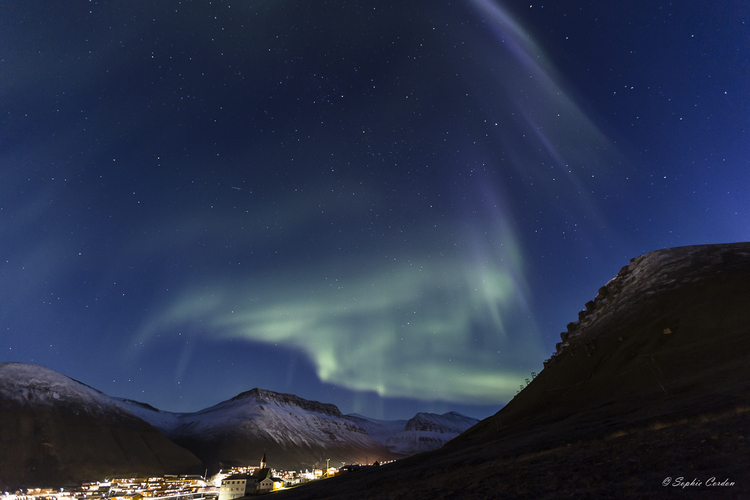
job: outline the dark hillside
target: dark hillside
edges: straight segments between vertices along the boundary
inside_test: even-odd
[[[562,335],[563,341],[542,372],[499,413],[481,422],[436,452],[419,455],[387,466],[315,484],[278,496],[282,499],[309,498],[463,498],[557,498],[571,495],[584,498],[661,497],[668,493],[697,494],[733,499],[750,494],[750,364],[750,243],[668,248],[637,257],[606,285]]]
[[[123,410],[102,393],[45,367],[15,363],[0,364],[0,489],[11,490],[21,487],[57,487],[89,480],[99,480],[106,477],[196,473],[201,471],[201,463],[192,453],[176,445],[148,423]]]

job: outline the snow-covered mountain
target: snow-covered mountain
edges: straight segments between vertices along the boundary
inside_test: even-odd
[[[211,468],[224,467],[235,464],[256,463],[265,452],[270,466],[283,469],[308,469],[325,464],[327,458],[334,465],[390,460],[399,457],[371,438],[364,429],[346,418],[335,405],[306,400],[291,394],[283,394],[256,388],[214,406],[195,413],[177,415],[176,427],[164,430],[174,442],[191,450]],[[153,415],[163,425],[172,417],[160,412]]]
[[[399,420],[382,420],[370,418],[359,414],[350,414],[346,416],[347,419],[365,430],[371,438],[385,446],[388,439],[401,432],[405,429],[408,420],[403,419]]]
[[[433,450],[441,447],[447,442],[476,424],[479,420],[453,412],[449,412],[441,415],[432,413],[419,413],[410,420],[382,421],[356,415],[348,416],[354,421],[365,428],[372,437],[382,443],[392,452],[407,455]]]
[[[2,363],[0,367],[0,394],[4,401],[16,403],[25,406],[41,406],[50,407],[65,404],[71,405],[76,411],[105,416],[120,415],[125,414],[118,405],[114,404],[113,399],[99,391],[50,369],[39,365],[16,363]]]
[[[419,413],[410,420],[379,420],[356,414],[342,415],[337,406],[307,400],[290,394],[283,394],[256,388],[210,408],[195,413],[181,414],[160,411],[148,405],[129,400],[119,400],[122,406],[152,424],[178,443],[205,459],[214,456],[223,463],[248,459],[252,463],[256,461],[260,452],[254,448],[247,458],[202,449],[212,442],[214,447],[228,435],[240,440],[263,441],[267,446],[280,446],[283,450],[294,449],[327,450],[332,447],[353,446],[369,451],[364,455],[358,453],[354,459],[347,460],[340,456],[341,461],[348,463],[383,460],[383,448],[399,457],[440,448],[448,441],[476,424],[478,420],[453,412],[443,414]],[[289,453],[282,451],[279,461]],[[297,464],[288,468],[299,469]]]
[[[441,415],[421,413],[410,420],[377,420],[358,415],[343,415],[336,406],[257,388],[195,413],[175,413],[163,411],[144,403],[110,396],[45,367],[16,363],[5,363],[0,366],[0,400],[3,410],[0,420],[0,485],[16,485],[28,481],[40,484],[48,480],[79,480],[117,473],[186,472],[201,467],[216,470],[230,466],[257,463],[265,452],[269,465],[281,469],[310,469],[321,466],[329,459],[331,465],[389,460],[437,448],[478,421],[452,412]]]
[[[88,386],[42,366],[16,363],[2,363],[0,369],[0,487],[13,488],[25,485],[55,485],[114,475],[131,475],[197,472],[201,466],[200,461],[188,451],[174,444],[155,428],[122,407],[112,398]]]

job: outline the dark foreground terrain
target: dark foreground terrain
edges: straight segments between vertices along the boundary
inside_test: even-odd
[[[750,243],[674,248],[637,257],[603,288],[561,335],[558,350],[539,375],[501,411],[473,427],[441,449],[386,465],[307,485],[277,495],[278,500],[307,499],[354,499],[639,498],[750,498]]]
[[[700,415],[675,421],[656,421],[644,427],[617,431],[608,435],[559,441],[536,445],[533,433],[516,440],[494,440],[423,455],[374,469],[315,483],[273,496],[279,500],[298,499],[403,499],[622,498],[750,498],[750,455],[747,441],[750,437],[750,411],[744,408],[720,413]],[[713,476],[718,484],[728,478],[733,486],[707,485]],[[701,486],[678,486],[698,478]]]

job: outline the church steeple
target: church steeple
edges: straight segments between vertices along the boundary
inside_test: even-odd
[[[266,468],[266,456],[265,451],[263,455],[263,456],[260,462],[260,468],[262,469]]]

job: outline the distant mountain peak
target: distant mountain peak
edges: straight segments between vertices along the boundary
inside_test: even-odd
[[[459,414],[459,413],[451,411],[441,415],[433,413],[422,412],[418,413],[411,419],[407,423],[404,429],[406,431],[414,431],[433,432],[457,435],[479,422],[479,420]]]
[[[410,455],[421,452],[433,450],[442,447],[445,443],[478,423],[477,419],[465,416],[453,411],[441,414],[422,412],[416,414],[412,419],[387,421],[373,419],[352,413],[346,417],[357,425],[365,429],[372,438],[384,445],[392,452],[405,455]]]
[[[340,418],[344,416],[334,404],[317,402],[318,401],[307,400],[293,394],[281,393],[259,388],[255,388],[249,391],[246,391],[230,399],[229,401],[238,402],[244,399],[252,399],[261,404],[268,404],[273,403],[284,406],[294,406],[305,410]]]

